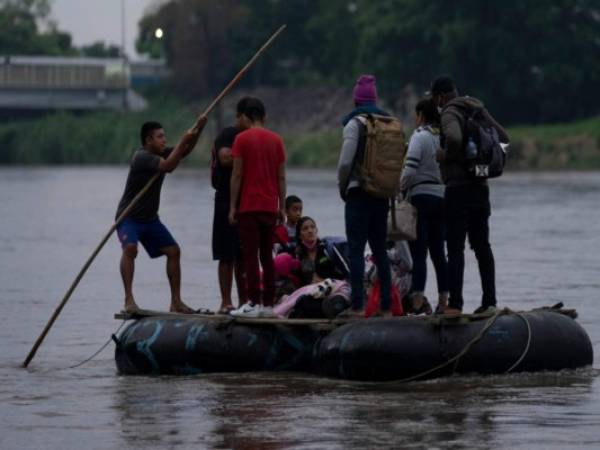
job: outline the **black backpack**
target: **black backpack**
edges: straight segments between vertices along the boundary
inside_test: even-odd
[[[483,108],[475,108],[470,112],[465,121],[463,137],[464,144],[466,170],[468,174],[474,178],[479,179],[495,178],[501,176],[504,169],[506,158],[506,153],[500,143],[498,133],[495,127],[486,120],[486,116]]]

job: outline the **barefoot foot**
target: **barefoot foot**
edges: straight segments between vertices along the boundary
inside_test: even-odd
[[[133,297],[129,297],[125,299],[124,306],[124,311],[129,314],[133,314],[137,312],[139,308],[135,301]]]
[[[180,300],[180,301],[176,302],[172,302],[170,308],[170,312],[180,313],[185,314],[193,314],[195,311]]]

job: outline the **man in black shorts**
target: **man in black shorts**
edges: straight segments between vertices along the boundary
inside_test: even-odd
[[[248,98],[244,97],[238,103],[236,109],[236,118],[234,126],[223,129],[216,139],[213,148],[211,175],[211,182],[216,191],[214,213],[212,241],[213,260],[218,261],[218,274],[221,297],[221,305],[218,313],[227,314],[234,308],[231,295],[234,273],[235,277],[240,307],[246,302],[246,290],[240,243],[237,226],[230,224],[228,218],[230,202],[230,182],[233,165],[233,159],[231,154],[234,141],[237,134],[246,129],[246,125],[241,116]]]
[[[213,261],[219,261],[219,287],[221,291],[221,305],[219,309],[219,314],[227,314],[235,308],[231,299],[231,288],[233,284],[233,277],[235,273],[235,283],[237,287],[239,306],[246,304],[246,283],[237,224],[232,226],[229,222],[229,189],[233,167],[233,159],[231,155],[231,149],[237,135],[249,127],[247,120],[242,114],[246,105],[247,97],[243,97],[237,104],[234,126],[225,128],[217,137],[213,148],[211,181],[215,191],[215,213],[213,221],[212,247],[213,251]]]
[[[138,309],[132,291],[135,262],[139,240],[151,258],[156,258],[166,254],[167,260],[166,268],[171,290],[170,312],[190,313],[194,311],[182,301],[180,291],[181,278],[180,261],[180,248],[168,230],[161,222],[158,215],[161,189],[165,174],[174,170],[182,159],[192,151],[206,123],[206,117],[202,116],[198,120],[194,128],[184,134],[175,148],[167,148],[165,131],[158,122],[147,122],[143,124],[140,135],[142,147],[136,151],[132,159],[125,189],[117,210],[116,217],[120,216],[136,196],[156,173],[160,173],[159,177],[120,223],[117,228],[117,233],[123,249],[120,268],[125,290],[125,311],[131,313]]]

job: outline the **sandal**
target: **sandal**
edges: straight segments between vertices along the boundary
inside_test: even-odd
[[[223,307],[218,310],[216,314],[223,315],[229,315],[231,311],[235,310],[236,308],[232,305],[228,305],[230,306]]]
[[[170,307],[169,312],[173,313],[186,314],[194,314],[196,311],[183,303],[181,303],[174,307],[172,306]]]
[[[126,314],[133,315],[137,314],[139,312],[140,308],[135,304],[131,305],[128,305],[123,308],[122,312]]]

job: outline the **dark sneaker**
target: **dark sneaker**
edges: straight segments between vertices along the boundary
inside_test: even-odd
[[[436,310],[436,314],[447,315],[458,315],[462,314],[462,310],[457,308],[455,308],[448,306],[446,306],[441,309],[439,309],[439,313],[437,308]]]
[[[427,297],[421,294],[414,294],[408,297],[408,301],[403,305],[405,309],[405,313],[408,315],[432,315],[432,309]]]
[[[432,313],[432,309],[430,304],[428,301],[427,297],[424,296],[420,307],[417,308],[413,307],[413,314],[418,315],[431,315]]]
[[[479,314],[492,315],[496,313],[496,307],[494,306],[480,306],[480,307],[476,309],[473,313],[474,314]]]
[[[351,308],[349,308],[338,314],[337,318],[346,319],[354,319],[365,318],[365,310],[363,309],[356,310]]]

